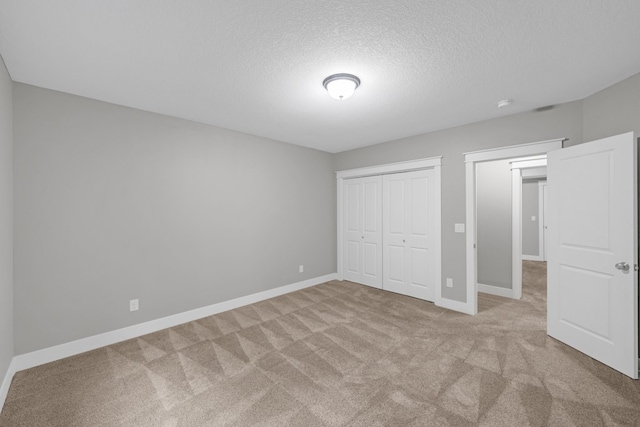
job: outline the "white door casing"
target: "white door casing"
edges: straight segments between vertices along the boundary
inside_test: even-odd
[[[476,248],[477,238],[476,209],[476,164],[480,162],[545,154],[549,151],[561,148],[566,137],[552,140],[497,148],[464,153],[465,159],[466,235],[466,274],[467,278],[466,295],[466,302],[456,304],[456,310],[473,315],[478,313],[477,300],[478,287],[477,280],[477,252]],[[516,260],[518,256],[513,256],[514,270],[518,268]]]
[[[383,289],[434,302],[436,284],[434,274],[434,252],[436,252],[434,234],[434,211],[436,204],[433,199],[435,182],[433,169],[385,175],[383,181]]]
[[[547,211],[548,287],[548,334],[632,378],[638,378],[638,274],[634,267],[637,262],[637,153],[635,133],[628,133],[555,151],[548,153],[548,207]],[[628,270],[623,272],[626,263]]]
[[[548,201],[547,196],[547,181],[541,181],[538,183],[539,201],[539,252],[541,256],[543,261],[547,261],[547,251],[546,247],[547,243],[547,235],[546,231],[547,227],[547,205]]]
[[[343,193],[344,243],[344,279],[378,288],[382,288],[382,222],[381,218],[382,210],[382,195],[381,184],[382,180],[380,176],[370,176],[372,177],[357,178],[345,180]]]

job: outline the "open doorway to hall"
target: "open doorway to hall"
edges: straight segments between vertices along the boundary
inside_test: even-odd
[[[523,274],[522,261],[545,261],[545,211],[544,196],[546,189],[546,155],[509,158],[478,162],[476,166],[476,215],[477,245],[477,286],[479,292],[516,299],[521,299],[523,286]]]
[[[547,257],[546,240],[547,242],[546,232],[547,228],[546,221],[547,215],[546,211],[547,203],[547,186],[546,175],[542,177],[526,178],[523,174],[522,187],[522,217],[521,221],[522,233],[522,261],[546,261]]]
[[[522,293],[522,179],[531,179],[539,176],[527,176],[532,170],[546,166],[547,152],[561,149],[564,138],[552,140],[465,153],[466,183],[465,187],[467,232],[466,239],[467,269],[467,295],[466,312],[475,315],[478,311],[478,294],[482,292],[520,300]],[[500,165],[500,177],[494,176],[485,190],[481,188],[483,169],[489,169],[495,165]],[[493,233],[482,226],[482,215],[490,222],[499,226],[502,231]],[[493,265],[485,263],[488,258],[498,262]],[[483,214],[483,204],[489,211]],[[494,209],[500,205],[500,214]]]

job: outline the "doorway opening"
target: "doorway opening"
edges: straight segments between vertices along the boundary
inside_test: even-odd
[[[521,218],[522,176],[523,169],[533,169],[546,165],[546,153],[552,150],[561,149],[566,138],[552,140],[480,151],[465,153],[466,175],[466,213],[467,233],[466,237],[467,271],[467,297],[465,307],[465,312],[474,315],[478,313],[477,297],[479,285],[478,280],[478,205],[477,182],[478,166],[486,162],[510,159],[511,170],[512,200],[513,211],[517,209],[517,213],[512,213],[511,225],[512,229],[511,253],[511,289],[507,291],[500,291],[511,295],[501,295],[519,299],[522,291],[522,240],[520,220],[513,222],[513,218]],[[501,288],[506,289],[506,285]]]
[[[542,261],[543,257],[539,255],[540,223],[538,180],[546,178],[546,155],[541,155],[523,158],[491,160],[480,162],[476,165],[476,185],[477,283],[479,292],[516,299],[520,299],[522,295],[522,269],[521,264],[524,259]]]
[[[545,204],[547,183],[546,176],[530,178],[523,176],[522,185],[522,257],[523,261],[546,261],[546,226],[545,222],[546,214],[546,202]]]

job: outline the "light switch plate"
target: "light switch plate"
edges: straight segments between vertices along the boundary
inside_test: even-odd
[[[454,226],[454,231],[457,233],[464,233],[465,231],[465,224],[463,223],[456,223]]]

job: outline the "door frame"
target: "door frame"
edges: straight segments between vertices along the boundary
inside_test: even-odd
[[[434,251],[434,261],[435,269],[434,273],[435,281],[435,288],[434,303],[439,306],[441,303],[442,282],[441,273],[441,172],[442,156],[433,157],[420,159],[345,170],[336,172],[337,190],[337,276],[338,280],[343,280],[343,249],[342,245],[343,227],[343,184],[345,179],[404,172],[428,169],[434,169],[435,173],[434,179],[436,180],[436,193],[434,196],[438,204],[435,210],[435,216],[434,220],[436,224],[434,237],[435,247],[440,250]]]
[[[559,138],[550,140],[495,148],[464,153],[465,161],[465,187],[466,209],[466,273],[467,277],[466,302],[459,305],[460,310],[468,314],[476,315],[478,311],[477,304],[478,285],[477,280],[477,247],[476,188],[476,163],[495,160],[520,158],[545,154],[549,151],[562,148],[564,142],[568,138]],[[519,268],[521,269],[521,259]]]
[[[541,183],[546,183],[546,167],[544,174],[535,174],[528,176],[524,175],[529,171],[525,170],[523,173],[522,179],[524,184],[524,180],[532,179],[536,179],[537,193],[538,209],[537,213],[538,231],[537,233],[539,245],[537,254],[533,255],[529,254],[525,255],[523,252],[522,260],[537,261],[545,261],[542,245],[543,239],[543,235],[544,213],[542,207],[542,188]],[[521,224],[524,224],[525,219],[521,216]]]
[[[543,261],[547,261],[547,253],[546,244],[547,240],[546,235],[546,207],[547,203],[545,197],[547,190],[547,183],[546,179],[538,182],[539,206],[539,253]]]

